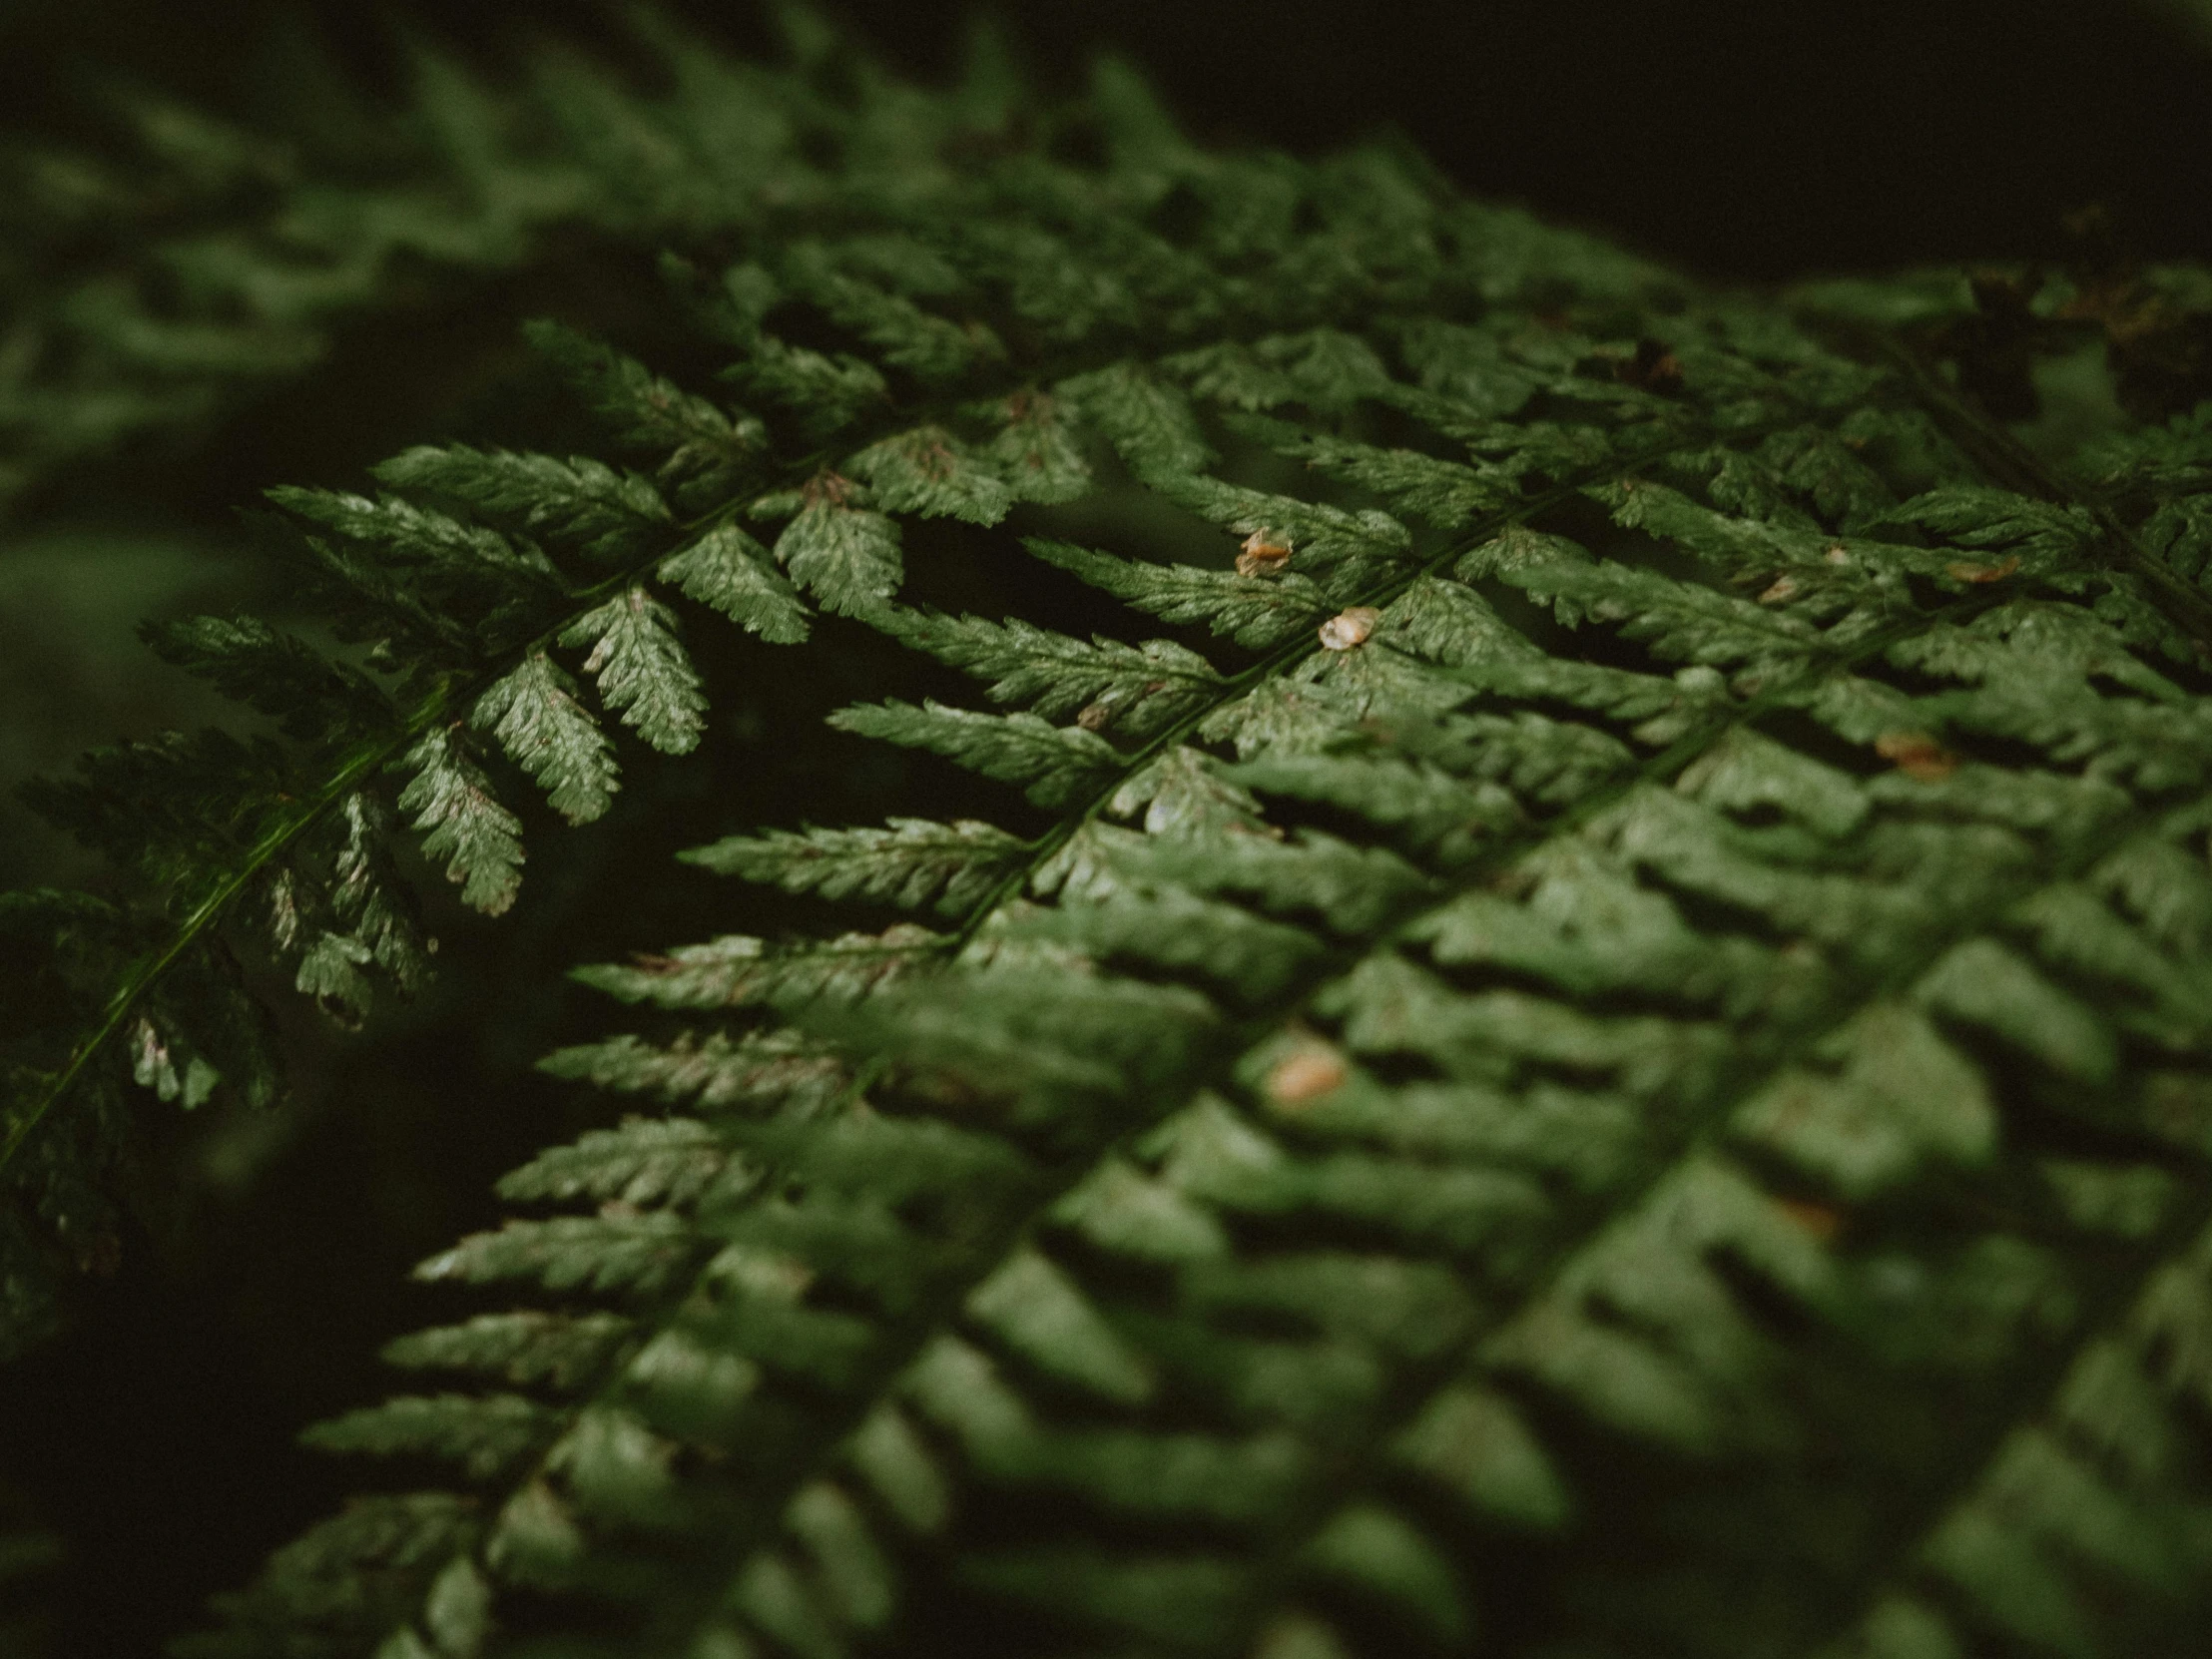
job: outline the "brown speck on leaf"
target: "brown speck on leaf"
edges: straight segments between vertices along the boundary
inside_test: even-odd
[[[1758,595],[1758,603],[1771,605],[1782,603],[1793,597],[1800,591],[1798,581],[1792,576],[1786,574],[1779,577]]]
[[[1850,554],[1843,544],[1837,542],[1825,550],[1824,557],[1830,563],[1840,565],[1850,563]]]
[[[1276,1064],[1267,1075],[1264,1088],[1270,1100],[1277,1108],[1294,1109],[1306,1105],[1332,1092],[1342,1085],[1350,1073],[1342,1056],[1332,1048],[1316,1043],[1297,1050]]]
[[[1823,1244],[1832,1240],[1841,1232],[1845,1219],[1843,1212],[1833,1206],[1810,1200],[1778,1199],[1777,1206],[1791,1222]]]
[[[1943,746],[1932,735],[1920,732],[1893,732],[1880,735],[1875,742],[1876,752],[1910,777],[1923,782],[1938,782],[1948,778],[1955,772],[1959,763],[1958,757]]]
[[[1997,563],[1987,564],[1971,561],[1960,561],[1947,564],[1944,571],[1951,579],[1967,583],[1984,584],[2002,580],[2019,570],[2020,562],[2017,556],[2009,556]]]
[[[1287,565],[1293,548],[1286,542],[1278,541],[1267,531],[1254,531],[1245,541],[1235,563],[1236,572],[1241,576],[1254,577],[1275,574]]]
[[[1364,643],[1372,634],[1381,617],[1381,611],[1371,607],[1352,607],[1323,623],[1319,630],[1320,641],[1324,648],[1333,651],[1348,651]]]
[[[1103,700],[1095,700],[1082,708],[1075,717],[1076,725],[1086,731],[1097,733],[1110,725],[1115,711]]]

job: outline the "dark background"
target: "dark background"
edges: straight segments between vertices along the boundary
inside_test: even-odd
[[[760,736],[875,690],[880,663],[860,637],[834,636],[828,685],[788,685],[755,647],[699,632],[711,685],[739,687],[702,755],[665,767],[625,750],[629,788],[611,819],[580,832],[534,823],[524,902],[498,925],[433,907],[447,949],[439,987],[357,1037],[335,1038],[290,1009],[300,1103],[280,1120],[210,1119],[173,1135],[151,1180],[183,1194],[152,1206],[113,1278],[88,1287],[70,1334],[0,1380],[0,1531],[17,1500],[67,1540],[68,1557],[46,1583],[62,1654],[99,1659],[148,1654],[353,1483],[359,1472],[294,1449],[297,1427],[385,1389],[373,1351],[392,1334],[465,1311],[402,1280],[407,1265],[498,1214],[487,1188],[497,1172],[609,1110],[531,1075],[531,1057],[607,1024],[558,974],[566,964],[763,922],[702,878],[664,879],[667,852],[729,830],[733,797],[752,823],[866,822],[913,800],[905,763],[832,741],[769,761]],[[1060,0],[1001,10],[1043,79],[1072,90],[1091,51],[1109,45],[1139,60],[1196,133],[1313,153],[1394,124],[1470,190],[1602,231],[1716,280],[1760,283],[1812,273],[2062,255],[2064,214],[2102,202],[2123,236],[2151,258],[2212,259],[2212,54],[2183,25],[2112,0],[1799,0],[1771,3],[1258,4],[1216,0]],[[390,444],[450,420],[430,350],[396,351],[372,334],[139,492],[136,517],[186,553],[115,564],[89,586],[69,538],[115,515],[94,486],[48,499],[0,542],[0,786],[82,742],[204,718],[184,681],[145,667],[126,631],[136,611],[213,608],[255,588],[231,550],[227,508],[275,481],[350,484]],[[603,12],[572,0],[379,7],[240,1],[29,0],[0,13],[0,131],[102,142],[89,90],[118,75],[230,111],[251,108],[262,43],[282,25],[311,20],[365,84],[391,80],[390,16],[406,16],[490,63],[515,28],[602,34]],[[842,8],[897,66],[926,78],[950,70],[965,6],[909,0]],[[0,884],[55,875],[53,846],[0,836]],[[502,291],[436,321],[441,329],[512,332],[515,298]],[[676,6],[742,48],[769,40],[745,6]]]
[[[2058,215],[2092,200],[2107,201],[2154,255],[2212,253],[2212,198],[2202,170],[2212,151],[2212,56],[2189,35],[2192,8],[2212,40],[2212,8],[2197,0],[1374,0],[1361,6],[1308,0],[1057,0],[996,7],[1047,78],[1072,85],[1091,51],[1108,45],[1142,61],[1195,131],[1312,152],[1395,122],[1469,189],[1593,225],[1711,276],[1757,279],[1930,261],[2036,256],[2056,250]],[[253,45],[276,19],[313,18],[369,77],[390,64],[383,17],[431,19],[439,36],[488,50],[519,24],[589,37],[607,13],[587,0],[464,0],[384,6],[349,0],[17,0],[0,24],[0,111],[46,112],[65,102],[78,68],[124,69],[226,105],[253,79]],[[952,65],[966,0],[855,0],[840,7],[895,63],[926,76]],[[743,45],[768,38],[746,0],[668,7]]]

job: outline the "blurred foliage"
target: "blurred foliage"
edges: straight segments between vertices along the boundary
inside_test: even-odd
[[[153,657],[136,636],[137,623],[254,603],[253,569],[232,550],[172,537],[92,530],[53,530],[0,540],[0,778],[10,786],[27,778],[65,772],[85,750],[127,734],[199,725],[228,715],[227,700]],[[97,867],[97,859],[26,809],[10,788],[0,802],[0,866],[8,885],[83,882]]]

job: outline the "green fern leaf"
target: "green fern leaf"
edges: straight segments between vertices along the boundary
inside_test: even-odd
[[[519,529],[571,540],[594,558],[613,559],[636,551],[656,529],[672,521],[669,508],[649,481],[634,474],[623,474],[592,458],[579,456],[565,463],[543,455],[477,450],[458,444],[443,447],[417,446],[379,465],[374,473],[386,485],[450,497],[492,518],[512,520]]]
[[[449,1395],[402,1397],[316,1425],[302,1434],[303,1443],[322,1450],[384,1454],[424,1453],[459,1459],[471,1480],[489,1480],[525,1453],[542,1432],[548,1413],[528,1398],[507,1393],[482,1396]]]
[[[427,733],[405,758],[416,773],[397,798],[400,811],[414,814],[413,827],[423,833],[423,849],[430,858],[445,860],[447,878],[461,885],[463,901],[488,914],[500,914],[511,906],[519,887],[522,856],[519,821],[498,802],[487,779],[468,753],[456,728]]]
[[[564,1391],[599,1375],[632,1326],[623,1316],[601,1313],[567,1316],[536,1313],[482,1314],[460,1325],[434,1329],[396,1340],[382,1352],[386,1362],[400,1367],[465,1372],[522,1385],[542,1382]]]
[[[576,969],[577,978],[628,1001],[648,1001],[670,1008],[739,1006],[753,1003],[856,998],[925,963],[943,945],[939,936],[910,923],[900,923],[879,935],[847,934],[820,945],[775,951],[758,938],[732,935],[703,945],[681,947],[665,955],[641,958],[634,964],[590,966]]]
[[[1146,612],[1174,623],[1206,621],[1214,632],[1249,647],[1268,648],[1316,626],[1335,610],[1324,593],[1311,579],[1294,571],[1272,576],[1245,576],[1190,567],[1147,565],[1057,542],[1031,540],[1026,544],[1037,555]]]
[[[532,654],[519,667],[479,697],[470,717],[471,726],[490,730],[510,757],[544,787],[554,808],[573,823],[585,822],[604,814],[618,785],[610,744],[593,720],[574,700],[574,681],[542,654]]]
[[[1111,775],[1116,757],[1110,745],[1082,728],[1056,728],[1034,714],[989,716],[931,703],[918,707],[888,702],[841,711],[830,722],[838,729],[936,753],[989,777],[1021,787],[1029,799],[1041,806],[1055,806],[1079,796]]]
[[[951,517],[986,526],[1002,519],[1015,498],[1010,488],[942,427],[922,427],[873,444],[850,457],[844,465],[852,476],[865,482],[875,503],[888,512]]]
[[[987,691],[994,701],[1019,704],[1046,720],[1076,713],[1085,730],[1112,728],[1139,738],[1165,726],[1202,704],[1223,678],[1203,657],[1170,641],[1154,641],[1137,648],[1099,637],[1088,644],[1014,620],[998,625],[971,617],[953,618],[897,611],[879,624],[908,644],[992,684]]]
[[[930,906],[947,915],[962,915],[1016,867],[1026,843],[987,824],[964,820],[941,826],[924,820],[898,819],[885,830],[774,831],[758,836],[734,836],[681,854],[684,859],[723,874],[779,885],[788,892],[818,892],[830,899],[854,897],[912,908]]]
[[[809,638],[809,617],[803,602],[774,566],[767,551],[735,524],[723,523],[712,528],[689,547],[663,560],[655,569],[661,580],[675,585],[693,600],[711,607],[773,644],[797,644]]]
[[[1187,400],[1177,389],[1129,367],[1115,367],[1061,382],[1054,393],[1071,401],[1091,424],[1106,435],[1132,467],[1142,473],[1191,474],[1211,461],[1214,454],[1202,435]]]
[[[663,470],[671,473],[730,464],[748,458],[765,444],[766,431],[759,421],[744,415],[734,416],[599,341],[555,322],[540,320],[525,324],[524,331],[532,345],[551,359],[620,442],[664,455]]]
[[[684,754],[696,746],[704,726],[705,699],[697,675],[675,634],[675,614],[641,587],[633,588],[577,620],[559,636],[563,645],[592,647],[584,671],[596,675],[602,701],[657,749],[673,754]]]
[[[882,514],[847,504],[852,486],[832,477],[809,488],[809,499],[776,541],[776,559],[826,608],[844,615],[867,615],[898,589],[903,568],[896,522]]]

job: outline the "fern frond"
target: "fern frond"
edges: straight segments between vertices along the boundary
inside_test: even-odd
[[[738,526],[725,522],[711,528],[689,547],[662,561],[655,569],[661,580],[678,586],[690,599],[715,609],[768,642],[778,644],[804,643],[810,631],[807,609],[787,580],[779,574],[766,550]]]
[[[1057,728],[1034,714],[991,716],[930,702],[918,707],[887,700],[882,706],[861,706],[839,712],[830,722],[837,729],[935,753],[994,780],[1016,785],[1040,806],[1056,806],[1089,793],[1114,771],[1118,753],[1102,739],[1082,727]]]
[[[942,937],[911,923],[900,923],[878,935],[851,933],[822,943],[773,950],[757,938],[735,934],[704,945],[680,947],[664,956],[644,957],[632,964],[592,966],[575,970],[581,980],[630,1001],[649,1001],[668,1008],[694,1008],[859,995],[917,966],[945,946]]]
[[[706,702],[697,676],[676,638],[674,612],[636,585],[565,629],[559,638],[564,645],[592,647],[583,668],[596,676],[601,701],[655,748],[671,754],[684,754],[698,744]]]
[[[826,1026],[889,1073],[865,1125],[987,1110],[1010,1146],[1051,1147],[1065,1176],[894,1227],[835,1209],[800,1228],[765,1212],[745,1232],[873,1300],[844,1362],[790,1360],[783,1369],[853,1402],[865,1429],[825,1435],[771,1498],[747,1475],[745,1565],[696,1603],[673,1577],[639,1603],[643,1626],[814,1651],[948,1617],[1225,1653],[1290,1636],[1349,1652],[1415,1633],[1454,1650],[1501,1595],[1476,1541],[1504,1530],[1543,1568],[1544,1618],[1598,1641],[1656,1624],[1672,1642],[1827,1639],[1861,1585],[1803,1564],[1789,1469],[1813,1425],[1873,1449],[1926,1377],[1974,1378],[1999,1401],[2062,1326],[2054,1256],[1956,1210],[1918,1237],[1882,1225],[1959,1181],[2045,1192],[2070,1227],[2121,1228],[2146,1268],[2160,1261],[2176,1190],[2147,1173],[2043,1151],[2003,1106],[2016,1086],[1976,1045],[1986,1037],[2107,1128],[2140,1063],[2172,1082],[2202,1000],[2174,910],[2157,943],[2082,874],[2156,864],[2185,821],[2190,773],[2142,770],[2169,684],[2073,621],[2041,632],[2035,599],[1890,592],[1872,629],[1853,608],[1709,606],[1683,578],[1558,557],[1504,569],[1678,676],[1549,656],[1469,589],[1375,573],[1378,620],[1349,647],[1320,641],[1204,694],[1248,754],[1220,787],[1326,805],[1402,838],[1395,853],[1308,830],[1273,834],[1241,810],[1128,831],[1092,819],[1171,749],[1099,750],[1096,778],[1054,786],[1071,828],[1030,854],[1029,903],[987,887],[963,956]],[[2115,1652],[2085,1600],[2050,1591],[2025,1611],[1989,1578],[2028,1491],[2078,1491],[2129,1531],[2026,1533],[2136,1564],[2161,1524],[2106,1495],[1992,1406],[1977,1444],[1909,1473],[1892,1455],[1855,1492],[1927,1517],[1920,1571],[1958,1586],[1938,1603],[1869,1580],[1871,1633],[1952,1620]],[[932,1177],[820,1159],[818,1129],[784,1122],[739,1144],[842,1205],[938,1190]],[[1774,1531],[1760,1558],[1800,1587],[1746,1624],[1702,1492],[1712,1471]],[[1251,1018],[1178,1023],[1156,1005],[1134,1051],[1113,968],[1203,981]],[[1021,629],[927,621],[916,640],[998,677],[1038,660]],[[729,871],[782,881],[801,856],[877,850],[820,834],[736,843]],[[1867,758],[1855,773],[1763,728],[1788,709]],[[1988,741],[2037,744],[2058,768],[2107,754],[2086,776],[1966,761]],[[1064,1517],[1019,1542],[957,1516],[1006,1506]],[[1991,687],[2084,714],[2027,734]],[[2121,1037],[2081,976],[2151,998]],[[933,709],[883,718],[893,742],[966,726]],[[1693,641],[1649,620],[1675,608],[1745,631]],[[1606,1540],[1627,1526],[1664,1566],[1612,1567]],[[1170,1559],[1130,1540],[1166,1525],[1208,1544]],[[1626,1491],[1604,1471],[1634,1446],[1665,1453]],[[1129,1280],[1112,1258],[1173,1266],[1166,1279]],[[1852,1387],[1809,1389],[1810,1367],[1845,1368]],[[1478,964],[1520,976],[1493,989],[1457,977]],[[1942,730],[1943,757],[1886,737]],[[1297,690],[1298,719],[1249,713]],[[1891,1296],[1933,1299],[1901,1328]],[[1511,713],[1466,712],[1477,686]],[[1706,525],[1674,515],[1694,552]]]
[[[844,479],[831,476],[809,485],[804,504],[776,540],[775,557],[826,608],[840,614],[865,616],[876,609],[898,588],[903,572],[900,538],[895,521],[877,512],[848,504],[853,490]]]
[[[1171,623],[1205,622],[1216,632],[1250,648],[1274,647],[1320,623],[1332,610],[1326,594],[1308,577],[1295,571],[1265,578],[1197,568],[1145,564],[1038,538],[1027,543],[1033,553],[1138,608]]]
[[[788,891],[931,909],[939,923],[772,943],[742,932],[578,973],[655,1024],[550,1056],[548,1072],[670,1105],[537,1157],[501,1185],[521,1215],[417,1270],[518,1301],[398,1344],[397,1361],[473,1379],[310,1431],[331,1449],[450,1456],[465,1492],[364,1505],[282,1553],[195,1652],[486,1656],[540,1631],[569,1655],[840,1655],[905,1647],[1346,1659],[1367,1652],[2118,1655],[2183,1651],[2212,1601],[2205,1460],[2212,927],[2197,423],[2116,435],[2061,475],[2027,454],[1897,325],[1946,314],[1925,283],[1830,284],[1783,299],[1713,293],[1594,242],[1472,203],[1385,147],[1311,163],[1201,151],[1111,64],[1075,112],[1096,159],[1029,141],[992,75],[928,96],[855,68],[801,14],[796,72],[757,72],[672,44],[671,90],[646,99],[544,59],[563,149],[515,167],[524,128],[447,66],[423,71],[437,141],[508,245],[563,213],[621,234],[682,227],[672,271],[761,418],[563,330],[537,337],[643,471],[469,444],[410,450],[378,474],[390,496],[286,495],[341,638],[384,643],[374,676],[246,624],[190,626],[172,647],[295,722],[294,750],[216,739],[113,752],[48,803],[181,910],[8,1130],[17,1155],[101,1041],[129,1033],[136,1076],[190,1105],[246,1064],[215,924],[260,891],[280,961],[337,1012],[414,970],[377,775],[408,767],[398,805],[481,908],[510,904],[522,850],[470,735],[487,732],[579,822],[618,787],[613,745],[561,651],[650,743],[689,748],[702,704],[661,580],[773,640],[807,633],[800,594],[977,677],[1007,713],[888,699],[830,721],[1020,789],[1047,826],[1028,837],[974,820],[733,834],[691,860]],[[1065,536],[1177,524],[1179,565],[1028,537],[1028,555],[1168,623],[1203,623],[1242,657],[904,606],[904,517],[995,527],[1022,501]],[[59,898],[18,907],[98,964],[148,937],[125,908]],[[104,1134],[116,1078],[51,1128]]]
[[[932,907],[952,916],[963,915],[1019,863],[1027,843],[987,824],[965,819],[941,826],[924,820],[899,819],[884,830],[817,830],[804,832],[772,831],[762,836],[733,836],[682,854],[684,859],[720,873],[776,884],[792,892],[814,891],[832,899],[856,897],[912,908]]]
[[[1146,737],[1207,702],[1225,678],[1199,654],[1164,640],[1134,648],[1102,637],[1087,644],[1016,620],[998,625],[977,619],[894,613],[881,624],[899,640],[991,684],[987,693],[995,702],[1019,704],[1046,720],[1074,714],[1087,732],[1112,728],[1131,737]]]

